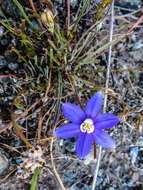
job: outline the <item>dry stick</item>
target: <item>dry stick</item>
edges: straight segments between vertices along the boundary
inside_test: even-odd
[[[52,168],[54,172],[54,174],[61,188],[61,190],[66,190],[60,177],[56,169],[54,160],[53,155],[53,146],[54,138],[51,139],[50,150],[50,154],[51,160]],[[53,134],[56,128],[56,119],[54,122],[53,132]]]
[[[1,79],[9,77],[13,77],[17,76],[12,74],[9,74],[5,75],[1,75],[0,78]]]
[[[73,85],[75,90],[75,94],[77,98],[81,108],[82,108],[83,112],[85,110],[84,107],[81,102],[80,98],[78,94],[77,86],[74,84]]]
[[[53,151],[53,146],[54,138],[52,138],[50,146],[50,152],[51,160],[52,168],[54,172],[56,178],[60,185],[61,189],[62,190],[66,190],[60,177],[56,169],[53,156],[53,152],[52,149]],[[54,129],[55,131],[55,127],[56,127],[55,125]]]
[[[51,86],[51,82],[52,70],[50,70],[49,76],[48,85],[46,89],[45,97],[45,101],[47,96],[47,95]]]
[[[75,83],[75,82],[74,78],[68,77],[70,81],[71,86],[79,103],[79,104],[83,111],[85,110],[84,106],[82,105],[81,100],[78,94],[78,89]]]
[[[34,5],[33,0],[29,0],[31,6],[33,10],[36,14],[37,16],[38,14]],[[38,17],[37,20],[40,26],[44,33],[45,31],[46,33],[46,31],[42,24],[40,19]]]
[[[47,33],[47,31],[43,26],[41,21],[40,18],[37,18],[37,20],[43,32],[46,36],[48,38],[49,37]],[[38,14],[34,5],[33,0],[29,0],[31,6],[33,10],[36,14],[37,16]]]
[[[42,105],[42,107],[40,111],[39,119],[38,124],[38,131],[37,129],[38,133],[37,131],[38,135],[38,141],[40,141],[42,128],[43,116],[42,117],[43,113],[44,105]]]
[[[8,173],[5,177],[0,179],[0,183],[4,182],[5,180],[9,178],[9,176],[13,174],[17,169],[18,168],[14,168],[13,170]]]
[[[67,16],[67,37],[69,35],[70,27],[70,0],[67,0],[67,13],[68,11]]]
[[[131,33],[136,26],[143,20],[143,15],[142,15],[133,26],[129,29],[127,33]]]
[[[97,162],[96,168],[94,174],[93,182],[92,186],[92,190],[96,189],[95,188],[97,177],[99,169],[101,158],[102,148],[100,145],[99,150]],[[110,71],[111,61],[112,45],[109,48],[108,62],[107,65],[106,82],[105,87],[108,88],[109,80]],[[110,26],[110,37],[109,41],[111,42],[113,37],[113,30],[114,14],[114,0],[112,1],[111,10]],[[104,113],[106,112],[107,100],[107,94],[108,90],[105,90],[105,95],[104,99],[103,112]]]

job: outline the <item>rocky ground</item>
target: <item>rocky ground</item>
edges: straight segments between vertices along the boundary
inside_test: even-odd
[[[109,87],[114,91],[109,93],[108,99],[107,112],[113,113],[121,118],[121,122],[108,133],[115,139],[117,146],[116,153],[103,149],[101,164],[97,181],[96,190],[143,190],[143,124],[143,62],[143,26],[141,22],[132,33],[123,39],[113,47],[112,54],[112,61]],[[4,128],[11,120],[12,107],[14,98],[19,97],[15,100],[14,109],[15,117],[24,111],[20,108],[21,104],[25,108],[30,106],[42,97],[43,92],[40,94],[45,83],[46,73],[43,74],[39,67],[33,66],[28,67],[25,60],[12,49],[13,48],[18,49],[28,60],[33,56],[33,52],[42,57],[44,51],[41,47],[45,46],[44,42],[36,43],[34,50],[30,50],[20,43],[24,39],[19,39],[14,33],[9,31],[4,25],[0,24],[0,130]],[[0,133],[0,190],[26,190],[30,189],[31,179],[31,175],[27,175],[26,171],[21,168],[23,158],[21,158],[22,154],[27,158],[26,162],[31,163],[31,154],[24,144],[18,137],[12,126]],[[75,139],[60,140],[56,139],[53,146],[53,155],[56,168],[66,188],[70,190],[90,190],[92,182],[94,169],[97,162],[92,160],[92,152],[85,160],[81,160],[76,156],[75,149]],[[98,86],[105,87],[105,77],[107,61],[107,54],[105,51],[98,59],[99,64],[85,68],[79,73],[78,77],[88,81],[88,84],[78,80],[77,85],[80,91],[79,95],[84,106],[91,95],[91,91]],[[128,27],[133,25],[141,15],[139,9],[143,6],[143,1],[139,0],[117,0],[115,4],[115,13],[114,34],[126,32]],[[56,190],[60,189],[55,177],[51,166],[50,147],[50,139],[41,143],[42,151],[43,155],[38,157],[43,165],[43,169],[38,181],[38,189],[43,190]],[[45,139],[51,136],[57,98],[56,84],[48,94],[48,98],[43,108],[44,117],[43,122],[42,135]],[[21,126],[26,130],[25,134],[31,143],[37,147],[36,133],[39,115],[42,104],[36,106],[30,111],[26,117],[21,118],[18,123]],[[12,0],[0,0],[0,17],[1,21],[8,19],[13,25],[16,30],[22,16],[20,11]],[[78,104],[78,101],[68,82],[64,86],[62,102],[66,101]],[[57,9],[57,13],[62,27],[65,21],[66,13],[66,2],[54,1],[54,5]],[[101,34],[97,37],[96,42],[101,40],[104,35],[108,33],[109,20],[108,19],[103,22]],[[63,124],[65,119],[61,112],[59,112],[58,122],[58,126]],[[33,30],[28,26],[26,26],[26,33],[33,39]],[[27,12],[29,11],[28,6],[30,6],[28,1],[19,1],[23,7],[25,7]],[[76,12],[78,1],[71,1],[72,7],[71,11]],[[92,24],[84,18],[80,26],[84,28],[83,22],[87,26]],[[35,26],[40,28],[36,20],[31,17],[31,21]],[[41,8],[38,3],[37,10]],[[53,81],[58,80],[53,77]],[[85,91],[86,87],[89,90]]]

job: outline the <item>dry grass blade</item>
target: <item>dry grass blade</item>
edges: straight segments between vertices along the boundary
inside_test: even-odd
[[[38,140],[40,140],[41,136],[42,127],[43,117],[42,119],[43,111],[43,105],[40,111],[39,119],[38,124]]]
[[[6,75],[1,75],[0,78],[1,79],[9,77],[11,77],[16,76],[12,74],[8,74]]]
[[[8,176],[10,176],[18,169],[16,168],[14,169],[3,178],[0,179],[0,183],[2,183],[10,177]]]
[[[15,116],[13,108],[16,103],[16,100],[19,95],[19,93],[14,99],[13,103],[12,103],[10,112],[11,116],[12,123],[14,127],[16,134],[26,145],[26,146],[30,148],[31,147],[33,146],[29,143],[29,142],[24,136],[22,131],[22,127],[16,122]]]
[[[34,12],[38,15],[38,14],[34,5],[33,1],[31,0],[29,0],[31,6]],[[38,17],[37,20],[40,26],[44,33],[46,32],[46,31],[42,24],[40,19]]]

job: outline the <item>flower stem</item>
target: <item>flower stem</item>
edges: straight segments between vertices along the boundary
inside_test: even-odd
[[[106,87],[104,99],[103,113],[107,112],[106,111],[107,101],[107,98],[108,94],[107,96],[108,89],[107,91],[109,84],[109,80],[110,72],[111,62],[112,46],[112,44],[109,48],[108,60],[107,67],[106,78],[106,82],[105,87]],[[92,186],[92,190],[96,190],[95,189],[97,178],[98,173],[100,164],[102,151],[102,147],[100,145],[98,155],[96,168],[95,169],[93,181]],[[112,1],[111,10],[110,25],[110,35],[109,42],[111,42],[113,37],[113,30],[114,14],[114,0]]]

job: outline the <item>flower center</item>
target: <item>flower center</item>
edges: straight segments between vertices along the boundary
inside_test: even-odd
[[[84,121],[80,126],[80,128],[81,132],[86,133],[87,132],[88,133],[92,133],[94,131],[94,127],[93,120],[89,119],[88,119],[84,120]]]

